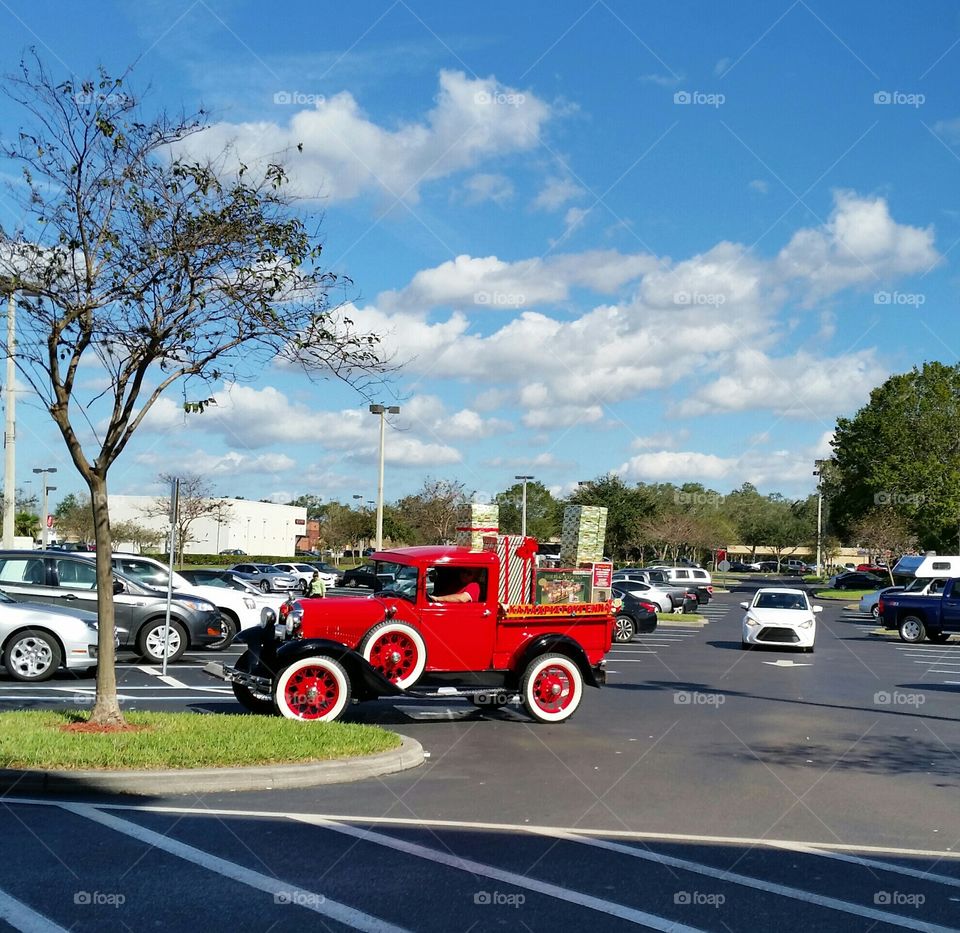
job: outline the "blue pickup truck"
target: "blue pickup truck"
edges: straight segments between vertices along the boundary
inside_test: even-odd
[[[960,578],[947,579],[941,596],[925,596],[913,595],[904,591],[885,594],[879,600],[879,610],[885,629],[898,629],[901,640],[910,643],[921,643],[927,638],[934,642],[945,642],[953,634],[960,634]]]

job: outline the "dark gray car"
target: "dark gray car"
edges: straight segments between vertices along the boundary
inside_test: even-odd
[[[213,603],[198,597],[175,594],[171,602],[171,617],[169,643],[164,645],[166,593],[143,585],[114,571],[114,604],[116,631],[120,646],[132,648],[140,656],[153,663],[162,662],[165,653],[168,661],[177,661],[188,647],[204,646],[217,642],[222,636],[219,610]],[[0,590],[21,601],[97,611],[96,564],[88,558],[59,551],[21,551],[0,551]]]

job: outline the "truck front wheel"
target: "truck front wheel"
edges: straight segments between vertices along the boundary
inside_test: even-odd
[[[536,658],[528,666],[521,681],[521,697],[528,715],[539,722],[552,723],[564,721],[576,711],[582,697],[583,683],[580,671],[576,663],[566,656],[553,654]]]
[[[926,630],[923,622],[918,616],[906,616],[900,621],[899,628],[899,634],[901,639],[908,643],[914,644],[924,642],[926,635]]]
[[[349,704],[351,691],[349,678],[344,668],[332,658],[320,656],[306,658],[295,662],[286,668],[277,679],[274,689],[274,702],[281,715],[289,719],[318,722],[332,722],[339,718]]]
[[[411,626],[400,622],[384,621],[373,627],[364,637],[360,646],[360,652],[366,661],[390,682],[403,689],[413,685],[424,672],[427,657],[426,646],[420,633]]]

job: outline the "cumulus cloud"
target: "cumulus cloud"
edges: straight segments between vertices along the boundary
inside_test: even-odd
[[[799,230],[777,256],[776,269],[783,280],[796,282],[811,302],[848,287],[857,286],[873,287],[894,277],[927,271],[941,260],[934,246],[933,229],[899,224],[892,218],[886,199],[876,197],[862,197],[848,191],[835,192],[833,210],[825,225],[819,228]]]
[[[279,153],[290,153],[287,163],[293,193],[306,197],[326,197],[330,202],[348,200],[370,190],[415,203],[421,185],[473,167],[490,158],[532,149],[551,114],[550,106],[531,93],[504,86],[493,78],[473,79],[458,71],[441,71],[435,106],[419,121],[392,129],[380,126],[367,117],[349,91],[319,100],[312,108],[300,110],[284,125],[266,121],[251,123],[218,123],[176,145],[175,153],[190,158],[218,158],[227,150],[225,169],[235,169],[240,163],[262,168]]]
[[[877,360],[873,348],[833,357],[801,351],[791,355],[773,357],[755,349],[742,348],[728,355],[722,367],[723,375],[703,387],[676,407],[679,415],[696,415],[764,409],[796,418],[831,420],[837,410],[847,410],[863,403],[871,390],[886,377],[887,371]]]

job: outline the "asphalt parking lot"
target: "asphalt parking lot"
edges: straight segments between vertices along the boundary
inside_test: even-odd
[[[430,756],[419,769],[357,784],[294,790],[139,799],[18,800],[8,793],[1,809],[5,841],[19,858],[0,883],[0,915],[17,928],[90,929],[192,928],[201,912],[209,929],[274,929],[296,923],[327,928],[457,930],[626,928],[728,930],[784,929],[863,930],[960,928],[959,716],[960,644],[914,646],[872,635],[873,622],[832,602],[821,615],[815,654],[739,650],[739,602],[747,593],[720,595],[710,606],[707,626],[669,625],[610,651],[608,687],[589,691],[573,720],[559,726],[535,726],[516,708],[484,713],[457,700],[379,702],[353,706],[350,718],[382,725],[418,739]],[[147,665],[120,665],[120,689],[125,709],[179,708],[215,715],[240,713],[227,688],[199,671],[211,654],[196,651],[162,678]],[[93,681],[64,676],[41,688],[0,680],[0,707],[76,705]]]

